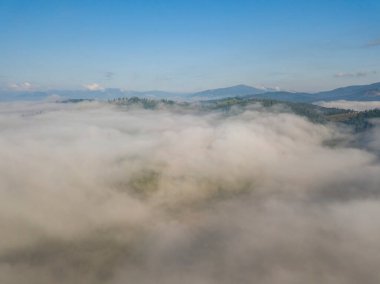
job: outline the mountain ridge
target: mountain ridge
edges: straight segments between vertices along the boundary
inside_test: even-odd
[[[239,85],[235,85],[227,87],[211,89],[209,89],[202,91],[193,93],[188,96],[193,98],[198,97],[222,97],[228,95],[234,95],[234,94],[239,96],[246,95],[260,94],[263,93],[270,91],[275,91],[275,89],[271,88],[260,88],[247,85],[243,84],[237,84]]]
[[[151,98],[164,99],[187,100],[202,100],[219,99],[231,97],[244,97],[262,99],[271,99],[285,101],[310,103],[322,101],[349,100],[347,101],[380,101],[380,81],[372,84],[347,86],[325,91],[312,93],[284,91],[271,88],[259,88],[241,84],[227,87],[212,89],[208,89],[203,91],[190,93],[170,92],[158,90],[142,91],[125,90],[117,88],[108,88],[101,90],[60,90],[38,91],[4,91],[0,92],[0,101],[34,100],[61,99],[95,99],[104,100],[113,99],[119,97],[130,97]]]

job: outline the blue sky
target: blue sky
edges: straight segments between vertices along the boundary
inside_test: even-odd
[[[125,0],[60,0],[0,0],[0,89],[78,89],[84,87],[113,87],[137,90],[159,89],[173,91],[191,91],[240,84],[273,87],[301,91],[316,91],[354,84],[364,84],[380,81],[380,0],[340,0],[310,0],[306,1],[292,0],[223,1]]]

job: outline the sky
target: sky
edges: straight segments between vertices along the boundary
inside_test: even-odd
[[[318,0],[312,1],[286,0],[241,0],[227,1],[195,0],[191,1],[157,0],[131,1],[111,0],[54,1],[44,0],[0,0],[0,90],[82,89],[121,88],[129,90],[163,90],[179,92],[187,92],[239,84],[246,84],[259,87],[277,87],[288,90],[313,92],[342,86],[380,82],[380,0]]]

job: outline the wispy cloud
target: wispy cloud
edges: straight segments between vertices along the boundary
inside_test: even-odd
[[[29,91],[35,89],[36,86],[29,82],[24,82],[22,83],[14,83],[9,85],[9,89],[16,91]]]
[[[371,47],[380,46],[380,38],[373,40],[369,42],[364,46],[366,47]]]
[[[376,71],[361,71],[357,72],[339,72],[335,74],[334,75],[335,78],[348,78],[361,77],[365,77],[371,75],[373,75],[377,73]]]
[[[93,91],[99,91],[104,90],[104,87],[97,83],[90,83],[88,84],[84,84],[83,87],[88,90]]]
[[[105,74],[104,74],[106,78],[106,79],[110,80],[111,78],[112,80],[115,74],[116,73],[112,72],[108,71],[109,72],[105,72]]]

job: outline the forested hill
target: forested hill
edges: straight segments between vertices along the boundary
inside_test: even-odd
[[[197,102],[178,102],[164,99],[160,100],[133,97],[128,99],[127,97],[110,100],[109,103],[127,108],[141,108],[154,110],[165,109],[184,112],[188,111],[191,112],[207,113],[217,111],[232,115],[246,110],[253,107],[257,110],[261,111],[284,112],[294,113],[307,118],[314,123],[342,123],[353,127],[357,131],[361,131],[370,128],[372,125],[371,119],[380,118],[380,110],[378,109],[367,111],[361,111],[361,112],[336,108],[328,108],[306,103],[290,102],[266,99],[246,98],[238,97],[212,100]]]

